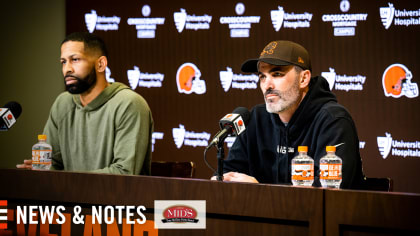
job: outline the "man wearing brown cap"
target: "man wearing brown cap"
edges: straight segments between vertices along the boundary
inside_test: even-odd
[[[362,166],[359,150],[359,142],[355,125],[349,113],[342,105],[338,104],[335,95],[331,92],[327,81],[321,76],[311,77],[311,65],[309,55],[306,49],[297,43],[286,41],[272,41],[262,51],[259,58],[246,61],[241,68],[243,72],[253,72],[259,74],[260,86],[264,96],[265,104],[256,105],[252,110],[250,121],[246,131],[238,137],[230,150],[228,157],[224,164],[224,180],[229,181],[271,183],[287,184],[291,183],[291,159],[297,155],[297,146],[308,146],[308,155],[315,159],[315,179],[314,186],[320,186],[318,174],[320,158],[326,154],[325,146],[337,145],[337,154],[343,161],[341,188],[360,188],[363,179]]]

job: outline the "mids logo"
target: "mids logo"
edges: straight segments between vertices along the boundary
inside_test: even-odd
[[[334,36],[355,36],[355,29],[357,25],[358,21],[366,21],[368,14],[366,13],[359,13],[351,14],[345,13],[349,11],[350,7],[350,1],[346,0],[342,0],[340,4],[340,10],[344,13],[338,14],[326,14],[322,15],[322,21],[327,22],[331,22],[334,29]]]
[[[285,12],[283,7],[282,6],[278,6],[278,10],[271,10],[270,14],[273,25],[275,31],[279,31],[283,24],[284,29],[285,28],[294,28],[292,29],[301,28],[309,28],[310,26],[310,22],[312,18],[313,14],[307,12],[299,14],[295,14],[294,12],[290,13]]]
[[[87,28],[90,33],[93,33],[95,29],[98,30],[104,31],[113,30],[118,30],[119,25],[120,21],[121,18],[117,16],[108,17],[104,16],[98,16],[95,10],[91,10],[91,13],[86,13],[85,16],[85,21]]]
[[[154,150],[154,146],[156,142],[156,140],[162,140],[164,136],[164,133],[162,132],[153,132],[152,137],[152,153]]]
[[[173,15],[176,28],[180,34],[184,29],[191,30],[203,30],[210,29],[210,25],[212,18],[213,17],[206,14],[201,16],[196,16],[195,14],[191,15],[188,15],[185,9],[181,8],[179,12],[175,12]]]
[[[227,24],[229,25],[230,33],[230,37],[233,38],[248,38],[250,35],[249,31],[250,31],[252,22],[253,23],[259,23],[260,21],[260,16],[240,16],[244,14],[245,10],[245,6],[243,3],[240,2],[235,5],[235,11],[238,16],[226,16],[220,17],[219,22],[222,24]]]
[[[139,67],[135,66],[133,70],[127,70],[127,75],[130,86],[133,90],[136,89],[137,86],[150,88],[151,87],[162,87],[162,83],[164,79],[164,74],[158,73],[151,74],[146,72],[144,73],[140,71]]]
[[[128,25],[135,25],[137,32],[137,38],[155,38],[156,32],[155,32],[158,25],[163,25],[165,21],[165,17],[156,17],[152,18],[151,16],[149,19],[150,13],[151,15],[151,10],[150,6],[146,4],[147,5],[143,5],[142,9],[142,13],[143,17],[141,18],[128,18],[127,21]]]
[[[226,71],[221,71],[219,72],[221,84],[225,92],[229,92],[228,91],[232,86],[232,88],[244,90],[245,89],[255,89],[257,88],[257,84],[259,79],[258,76],[253,74],[251,75],[234,74],[232,71],[232,68],[228,67]]]
[[[210,138],[210,134],[206,132],[197,133],[192,131],[187,131],[184,126],[184,125],[180,124],[178,128],[174,128],[172,129],[172,133],[174,140],[175,144],[179,150],[182,146],[182,145],[195,147],[200,146],[206,147],[208,146],[208,142]]]
[[[412,77],[412,73],[408,69],[407,67],[401,64],[392,64],[385,70],[382,79],[382,83],[385,95],[385,96],[390,97],[398,98],[402,96],[405,96],[409,98],[413,98],[418,96],[419,94],[417,83],[412,83],[411,81]]]
[[[393,4],[392,3],[388,3],[388,7],[381,7],[379,8],[381,20],[384,27],[387,29],[392,25],[392,22],[394,22],[394,25],[401,26],[403,26],[420,25],[420,9],[414,10],[407,10],[405,9],[401,10],[395,9]],[[418,18],[413,18],[413,17],[417,17]]]
[[[344,75],[337,75],[334,68],[329,68],[329,72],[322,72],[321,75],[322,77],[326,78],[329,84],[330,90],[333,90],[333,88],[336,90],[343,90],[347,92],[350,90],[360,91],[363,90],[363,86],[366,80],[366,76],[359,75],[349,76],[344,74]]]
[[[183,64],[178,68],[176,76],[176,80],[177,86],[179,93],[192,94],[190,93],[203,94],[206,92],[206,86],[205,81],[200,79],[201,75],[201,73],[197,66],[193,64],[188,62]]]
[[[7,229],[7,200],[0,200],[0,229]]]
[[[191,200],[187,201],[185,200],[169,201],[159,200],[155,200],[155,205],[154,203],[155,211],[154,217],[155,221],[155,228],[160,229],[180,228],[195,229],[206,229],[206,200]]]
[[[420,157],[420,141],[416,141],[408,142],[401,140],[400,141],[392,139],[391,134],[386,132],[385,135],[387,136],[378,136],[377,138],[377,142],[380,154],[382,155],[383,159],[386,159],[391,152],[392,157],[393,156],[398,156],[406,158],[407,157]]]
[[[106,79],[109,83],[111,83],[115,82],[115,79],[113,78],[111,78],[111,69],[110,71],[109,67],[106,67],[105,73]]]

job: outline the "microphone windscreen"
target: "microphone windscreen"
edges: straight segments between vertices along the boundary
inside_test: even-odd
[[[11,109],[10,110],[15,118],[16,120],[19,117],[22,111],[22,108],[20,104],[14,101],[10,101],[12,102],[8,102],[4,107],[5,108]]]
[[[244,107],[238,107],[234,109],[232,113],[234,113],[239,114],[242,118],[243,122],[244,121],[246,127],[248,125],[250,118],[250,113],[248,109]]]

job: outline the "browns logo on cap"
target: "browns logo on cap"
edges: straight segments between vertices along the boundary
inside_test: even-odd
[[[258,62],[262,61],[274,65],[295,65],[300,67],[305,70],[311,70],[311,66],[309,54],[306,49],[302,46],[296,43],[289,41],[281,40],[273,41],[266,45],[266,46],[262,51],[259,58],[254,59],[250,59],[246,61],[242,64],[241,70],[244,72],[258,72]]]

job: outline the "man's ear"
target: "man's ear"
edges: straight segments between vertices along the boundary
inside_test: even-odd
[[[107,64],[107,57],[103,56],[102,56],[98,58],[96,64],[96,70],[99,72],[104,72],[106,70]]]
[[[305,88],[309,86],[310,81],[311,77],[311,72],[309,70],[305,70],[300,73],[300,79],[299,83],[301,88]]]

